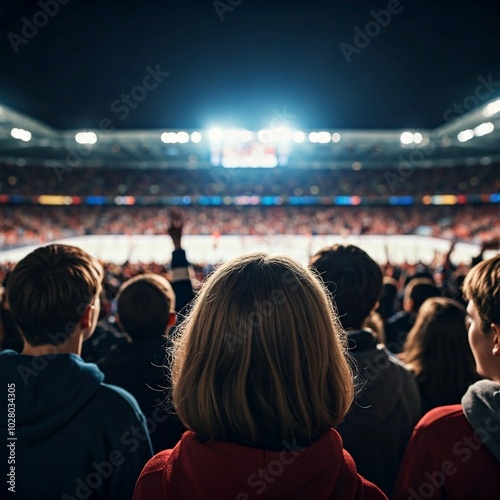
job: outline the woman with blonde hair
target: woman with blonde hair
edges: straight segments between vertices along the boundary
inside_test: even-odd
[[[453,404],[458,404],[470,385],[481,379],[475,368],[474,359],[468,341],[466,325],[466,309],[457,301],[442,297],[428,298],[420,308],[416,318],[415,324],[409,332],[401,357],[411,370],[418,384],[421,396],[423,414],[435,407]]]
[[[252,254],[234,260],[222,266],[210,277],[197,298],[193,308],[181,327],[174,346],[172,371],[173,399],[177,414],[188,430],[174,449],[161,452],[146,464],[136,485],[134,499],[190,499],[209,498],[226,499],[273,498],[302,499],[306,498],[379,499],[386,498],[380,490],[357,473],[353,460],[343,448],[340,436],[333,428],[344,418],[353,400],[353,378],[347,357],[344,333],[323,287],[313,273],[289,258]]]

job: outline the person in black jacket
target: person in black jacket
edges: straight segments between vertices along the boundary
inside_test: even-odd
[[[353,245],[335,245],[319,251],[311,259],[311,267],[317,271],[328,288],[337,308],[342,325],[347,331],[349,352],[354,358],[358,390],[351,411],[337,429],[342,437],[345,449],[352,455],[361,474],[374,483],[390,496],[394,487],[400,463],[412,431],[420,416],[420,398],[417,385],[408,369],[382,345],[377,340],[373,332],[362,326],[370,313],[378,307],[378,302],[382,289],[383,275],[380,267],[366,252]]]
[[[121,286],[117,295],[117,320],[132,342],[118,345],[105,357],[98,362],[107,382],[124,388],[135,397],[146,416],[153,446],[155,453],[174,446],[180,439],[184,430],[174,413],[170,400],[170,386],[167,360],[165,353],[170,341],[168,333],[176,321],[176,311],[182,311],[186,309],[194,294],[186,257],[181,245],[183,222],[181,212],[173,212],[171,225],[168,230],[174,244],[172,259],[172,285],[162,276],[152,273],[148,273],[134,277]]]

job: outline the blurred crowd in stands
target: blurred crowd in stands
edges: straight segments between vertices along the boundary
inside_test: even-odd
[[[417,234],[478,243],[500,237],[500,204],[457,206],[403,206],[381,207],[344,206],[260,207],[255,206],[225,207],[184,207],[187,220],[185,234],[218,235],[273,235],[284,234],[307,235],[369,235],[408,235]],[[152,235],[163,234],[168,221],[168,207],[158,207],[48,206],[24,206],[0,205],[0,249],[8,249],[23,245],[44,243],[70,236],[118,234],[131,235],[135,234]]]
[[[328,196],[378,196],[409,195],[418,196],[440,194],[483,194],[500,192],[500,165],[476,165],[468,167],[414,168],[405,165],[399,168],[350,170],[342,169],[303,169],[288,167],[269,169],[228,169],[220,168],[192,169],[129,169],[49,167],[24,167],[0,166],[0,194],[12,195],[16,194],[29,195],[54,194],[76,196],[176,196],[211,195],[232,196],[244,195],[303,196],[311,195]]]

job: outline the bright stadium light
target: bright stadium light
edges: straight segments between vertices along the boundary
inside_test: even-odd
[[[474,128],[474,133],[476,137],[480,137],[488,134],[494,131],[494,124],[490,122],[486,122],[481,124]]]
[[[292,133],[292,138],[295,143],[303,143],[306,137],[304,132],[300,131],[296,131]]]
[[[272,130],[266,129],[262,129],[264,130],[259,130],[257,134],[258,140],[262,143],[269,143],[273,141],[274,137]]]
[[[458,133],[457,138],[459,142],[466,142],[474,137],[474,131],[470,129],[468,129]]]
[[[219,128],[213,128],[209,130],[208,135],[210,141],[213,142],[221,142],[223,138],[223,131]]]
[[[403,132],[401,135],[400,140],[402,144],[407,145],[412,144],[414,141],[414,137],[413,133],[409,132]]]
[[[318,132],[317,137],[317,142],[323,144],[329,143],[331,141],[331,137],[330,133],[325,131],[320,131],[322,132]]]
[[[310,132],[308,138],[309,142],[313,143],[317,143],[318,141],[318,133],[316,132]]]
[[[93,132],[80,132],[75,135],[75,141],[80,144],[95,144],[97,141],[97,137],[95,133]]]
[[[337,143],[340,141],[341,137],[342,136],[338,133],[333,133],[331,137],[332,142]]]
[[[413,142],[416,144],[420,144],[422,142],[423,138],[422,134],[418,132],[417,132],[413,134]]]
[[[165,132],[161,134],[161,141],[168,144],[173,144],[178,142],[177,138],[177,134],[174,132]]]
[[[16,139],[21,140],[25,142],[29,142],[30,141],[32,136],[30,132],[26,130],[18,128],[13,128],[11,131],[11,136]]]
[[[177,133],[177,141],[182,144],[187,143],[189,140],[189,135],[187,132],[183,131]]]
[[[483,116],[488,117],[492,116],[497,113],[500,112],[500,99],[497,100],[488,104],[483,110]]]
[[[275,130],[274,134],[275,134],[278,143],[289,143],[292,137],[292,133],[290,129],[286,127],[283,127],[278,130]]]
[[[252,137],[252,133],[248,130],[241,130],[240,133],[240,140],[243,142],[247,142],[251,141]]]
[[[196,143],[200,143],[202,139],[202,136],[200,132],[195,131],[195,132],[192,133],[190,137],[192,142],[198,144]]]

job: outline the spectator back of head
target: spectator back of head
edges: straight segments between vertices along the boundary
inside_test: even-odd
[[[86,308],[99,298],[103,273],[102,267],[97,260],[80,248],[67,245],[54,244],[36,249],[17,264],[9,278],[8,289],[8,298],[12,315],[27,342],[33,346],[62,344],[73,333]]]
[[[441,295],[440,290],[435,284],[433,280],[429,278],[415,278],[410,281],[405,289],[405,299],[408,303],[409,312],[417,312],[426,300],[433,297],[438,297]]]
[[[318,271],[335,301],[342,324],[346,329],[360,329],[379,299],[382,291],[383,275],[381,268],[365,251],[353,245],[343,245],[337,244],[318,251],[311,259],[310,266]]]
[[[122,285],[116,297],[119,322],[128,334],[135,340],[147,339],[164,335],[171,324],[172,313],[175,309],[175,294],[169,282],[161,276],[153,273],[146,273],[135,277],[129,280]]]

